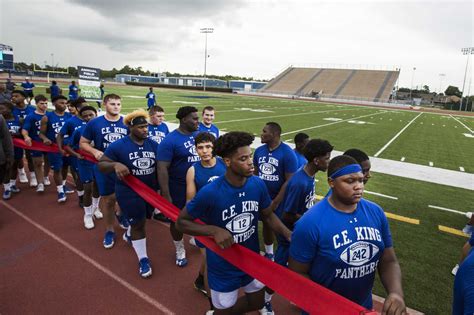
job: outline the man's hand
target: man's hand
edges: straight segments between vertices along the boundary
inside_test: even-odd
[[[50,139],[46,138],[44,140],[43,138],[43,143],[46,145],[51,145],[52,143],[52,141]]]
[[[228,248],[231,247],[234,242],[234,240],[232,236],[229,231],[219,227],[216,227],[216,228],[213,234],[213,237],[217,245],[222,249]]]
[[[28,146],[32,146],[32,139],[29,137],[25,137],[24,140],[26,145]]]
[[[123,180],[124,177],[130,174],[128,167],[121,163],[118,163],[118,161],[115,165],[114,170],[115,168],[115,172],[119,180]]]
[[[63,147],[58,147],[58,149],[59,153],[63,156],[66,156],[67,154],[67,152],[66,151],[61,148]]]
[[[99,161],[103,155],[103,152],[102,152],[98,150],[97,149],[94,153],[94,155],[95,159]]]
[[[385,300],[382,311],[382,315],[402,315],[406,314],[406,307],[403,299],[400,295],[395,293],[390,293]]]

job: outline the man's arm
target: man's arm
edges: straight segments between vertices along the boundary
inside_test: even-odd
[[[65,155],[66,154],[65,150],[66,151],[70,154],[71,154],[69,149],[68,151],[66,148],[63,148],[64,140],[64,135],[60,132],[59,132],[56,138],[56,142],[58,147],[59,153],[61,153],[61,155]]]
[[[201,224],[194,222],[194,218],[189,214],[186,207],[184,207],[179,216],[176,223],[176,228],[180,231],[184,233],[189,235],[206,236],[212,236],[219,247],[223,249],[230,247],[235,242],[230,232],[225,229],[215,226],[211,225],[207,225]]]
[[[401,270],[397,259],[393,247],[385,249],[379,261],[378,268],[380,278],[388,294],[383,307],[382,314],[405,314],[406,310],[402,287],[402,283]]]
[[[290,180],[294,173],[285,173],[285,181],[281,188],[276,197],[273,200],[275,210],[276,209],[283,199],[285,194],[286,188],[288,184],[289,180]]]
[[[195,179],[195,171],[194,166],[191,166],[188,170],[186,176],[186,202],[188,202],[192,199],[193,199],[196,194],[196,187],[194,179]]]
[[[45,114],[41,119],[41,123],[39,136],[43,143],[47,145],[51,145],[52,143],[52,141],[46,137],[47,128],[48,118]]]
[[[91,144],[92,141],[82,136],[81,137],[79,144],[80,149],[92,155],[99,161],[103,155],[103,152],[93,147]]]
[[[309,274],[310,268],[310,263],[301,263],[297,261],[290,256],[288,262],[288,268],[293,271],[303,276],[304,277],[309,279],[310,278]]]
[[[270,206],[262,210],[260,210],[260,214],[262,218],[262,221],[265,221],[270,227],[273,231],[283,236],[289,241],[291,241],[291,232],[282,222],[276,215],[275,215],[272,204]]]
[[[31,146],[32,146],[32,140],[29,136],[29,134],[28,130],[24,129],[21,129],[21,134],[23,138],[25,141],[26,145]]]
[[[163,197],[171,203],[172,201],[169,188],[169,175],[168,170],[170,166],[171,162],[165,161],[158,161],[158,177],[161,193]]]
[[[114,161],[105,155],[103,155],[99,161],[98,166],[99,171],[103,173],[110,173],[115,172],[116,175],[119,180],[123,180],[124,177],[130,174],[128,167],[123,164],[119,162]]]

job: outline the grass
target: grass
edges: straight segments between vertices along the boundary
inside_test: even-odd
[[[365,189],[399,198],[394,200],[365,193],[364,197],[379,204],[388,212],[420,220],[420,224],[416,225],[389,219],[396,252],[401,265],[407,306],[429,314],[449,314],[451,307],[453,277],[450,272],[459,259],[460,251],[466,238],[445,233],[438,230],[438,224],[460,229],[466,224],[466,218],[461,215],[429,208],[429,204],[458,210],[463,212],[472,211],[474,196],[472,191],[394,176],[375,173]],[[222,129],[247,131],[258,135],[264,124],[269,121],[276,121],[282,125],[284,141],[291,141],[297,130],[304,129],[309,136],[327,139],[340,151],[355,147],[362,149],[372,156],[377,152],[418,114],[417,112],[379,109],[367,107],[316,103],[299,101],[238,96],[236,95],[161,89],[156,89],[158,102],[165,110],[167,120],[175,122],[174,114],[181,105],[193,105],[200,108],[210,104],[217,109],[217,126]],[[423,113],[378,157],[399,161],[404,156],[406,162],[427,165],[431,162],[436,167],[459,171],[460,166],[470,173],[474,173],[474,138],[465,137],[463,133],[470,133],[467,128],[448,115]],[[115,86],[106,86],[106,93],[114,92],[122,96],[123,112],[131,112],[134,108],[146,108],[147,87]],[[324,174],[318,174],[317,193],[324,196],[328,188]],[[474,117],[456,117],[469,128],[474,129]],[[385,297],[385,292],[379,280],[375,282],[374,293]],[[203,96],[212,98],[199,98]]]

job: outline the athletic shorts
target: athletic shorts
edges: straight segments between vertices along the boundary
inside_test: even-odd
[[[77,158],[73,156],[67,156],[69,157],[65,157],[65,161],[67,161],[67,165],[69,165],[74,171],[78,172],[78,158]]]
[[[17,160],[22,160],[24,155],[24,151],[23,149],[18,147],[14,147],[14,160],[19,161]]]
[[[277,249],[275,255],[275,262],[284,267],[287,267],[287,265],[289,257],[289,245],[285,244],[278,243]]]
[[[46,153],[42,151],[30,150],[29,151],[31,155],[31,157],[42,157],[46,155]]]
[[[27,97],[32,97],[30,98],[34,97],[33,91],[31,90],[25,90],[24,93],[25,93]]]
[[[93,182],[95,178],[94,173],[94,166],[95,164],[89,161],[83,160],[77,160],[77,167],[79,176],[81,183],[85,184]]]
[[[122,212],[126,217],[131,225],[133,225],[144,220],[146,218],[151,218],[154,208],[149,204],[142,198],[137,194],[128,188],[116,187],[116,199],[119,205]]]
[[[56,171],[57,171],[61,170],[63,166],[67,166],[69,165],[69,161],[67,157],[65,157],[59,153],[48,153],[48,160],[52,169]]]
[[[183,209],[186,203],[186,184],[180,184],[173,182],[169,181],[169,187],[170,193],[173,203],[179,210]]]
[[[203,243],[202,244],[199,240],[195,239],[196,246],[199,248],[206,248]]]
[[[239,289],[242,287],[245,293],[253,293],[259,291],[265,287],[265,285],[259,281],[245,274],[244,276],[231,279],[226,279],[231,281],[231,284],[236,288],[232,290],[223,292],[215,290],[211,288],[211,298],[213,306],[217,309],[225,309],[230,308],[235,305],[238,297]],[[208,272],[209,284],[211,286],[211,276]]]
[[[107,196],[113,194],[115,191],[115,185],[116,177],[115,173],[105,174],[99,171],[97,165],[94,165],[94,174],[100,197],[101,196]]]

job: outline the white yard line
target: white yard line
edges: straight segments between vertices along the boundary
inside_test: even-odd
[[[429,208],[431,208],[445,211],[459,214],[463,215],[467,214],[464,212],[452,209],[436,206],[432,205],[428,205]]]
[[[403,128],[390,140],[374,155],[374,157],[378,157],[386,148],[402,134],[417,118],[423,114],[424,113],[421,113],[414,118]]]
[[[352,110],[354,109],[341,109],[343,110],[338,110],[318,111],[312,111],[300,113],[291,114],[279,115],[267,116],[248,118],[231,120],[214,122],[216,123],[215,124],[229,123],[234,122],[248,121],[255,120],[259,120],[273,118],[283,117],[287,117],[316,114],[332,112],[345,111]]]
[[[382,111],[382,112],[373,113],[368,115],[365,115],[353,118],[346,119],[334,122],[316,126],[299,129],[297,130],[284,133],[280,134],[283,135],[281,136],[291,134],[307,130],[314,129],[327,126],[336,124],[351,120],[377,115],[386,113],[386,111]]]
[[[470,133],[474,133],[474,131],[472,130],[462,122],[458,119],[453,116],[454,115],[449,115],[450,117],[454,119],[468,130],[469,130]]]
[[[398,200],[398,197],[397,197],[386,195],[379,193],[366,190],[364,190],[364,193],[366,193],[382,197],[394,200]]]

